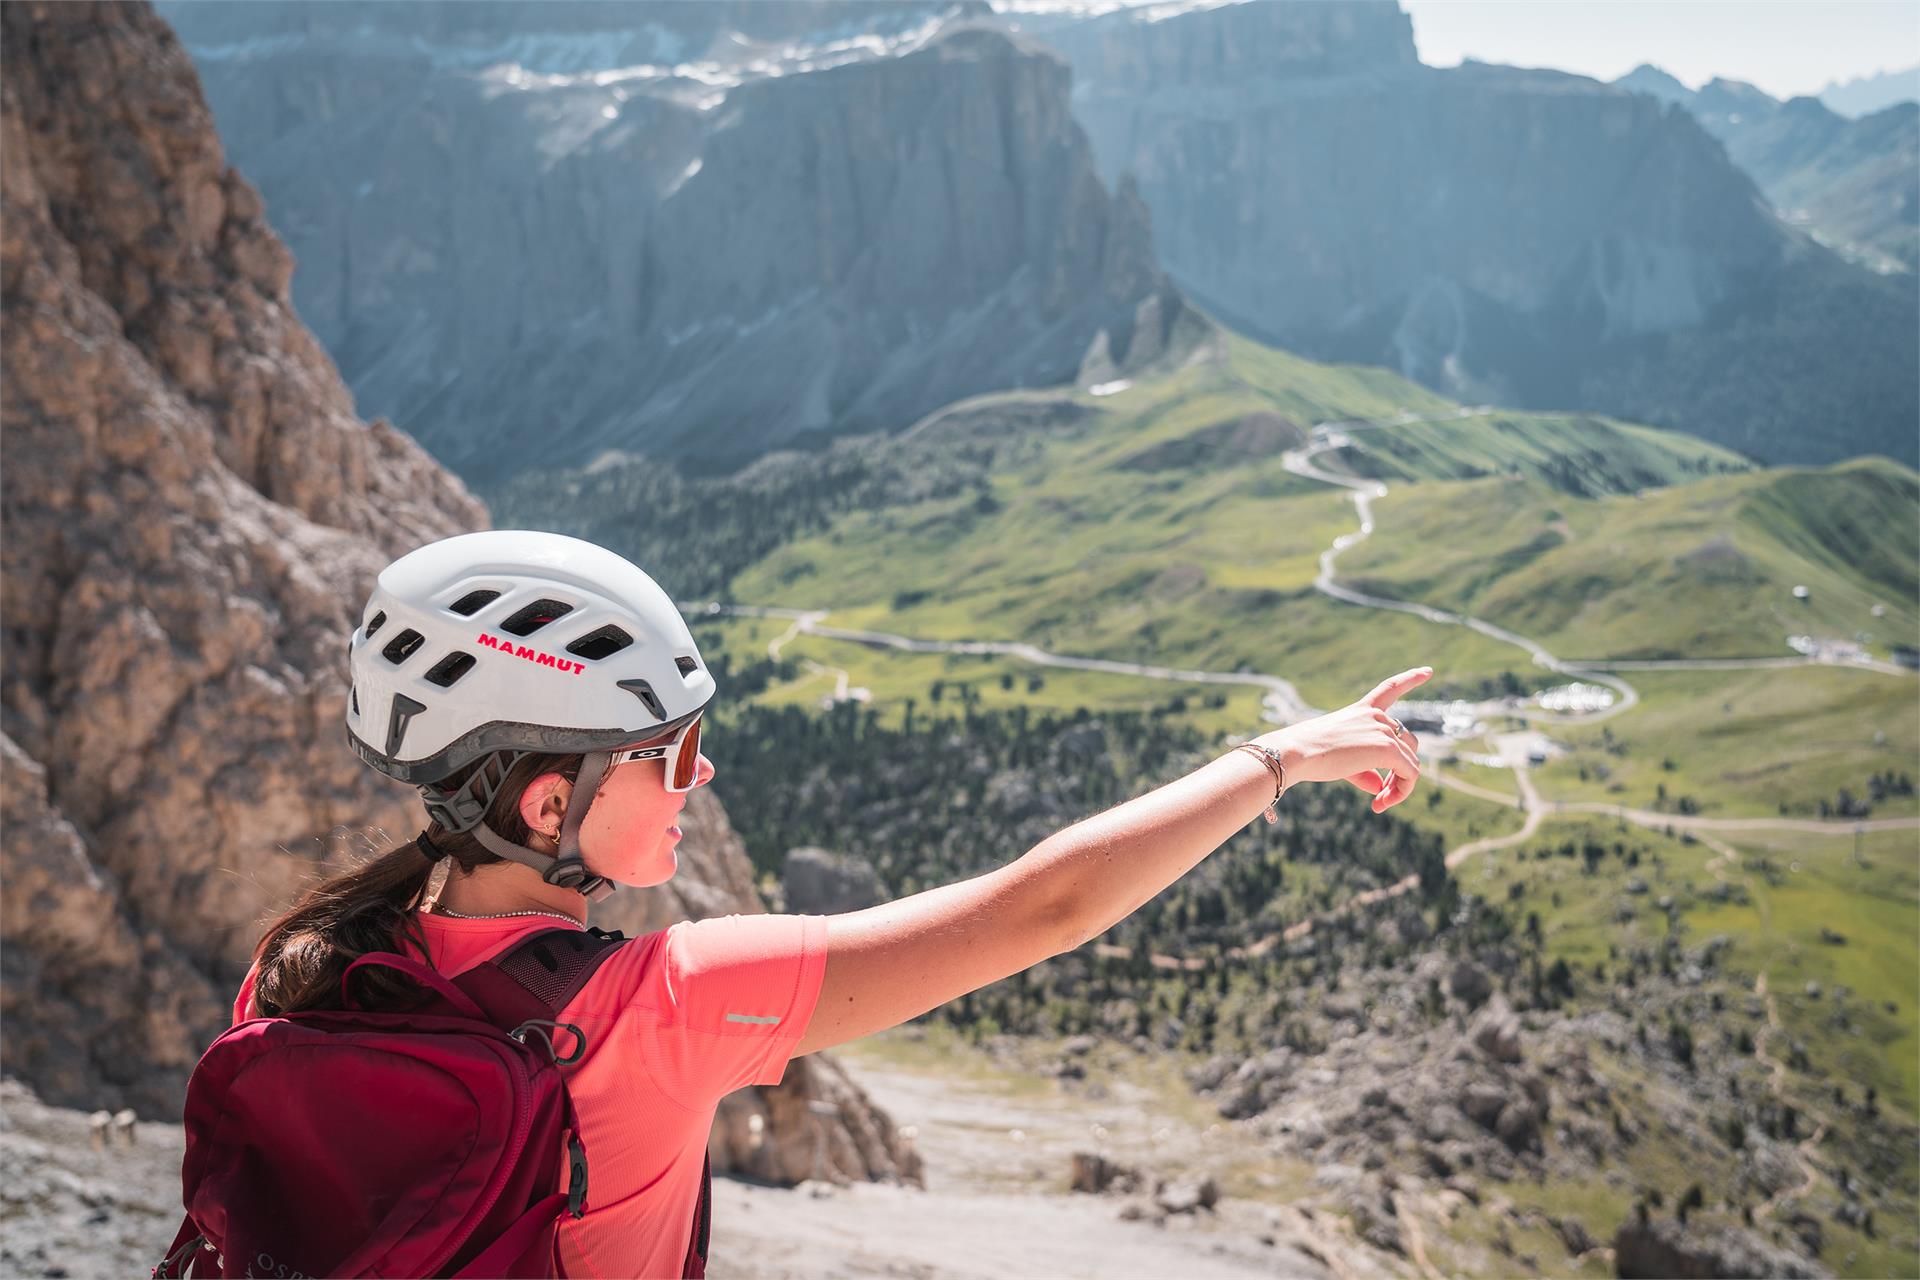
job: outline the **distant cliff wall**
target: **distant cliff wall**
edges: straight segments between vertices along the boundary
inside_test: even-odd
[[[1716,78],[1695,92],[1654,66],[1642,65],[1613,84],[1685,107],[1725,147],[1732,162],[1751,175],[1783,217],[1877,269],[1913,271],[1920,263],[1920,105],[1910,101],[1892,104],[1857,119],[1838,114],[1818,98],[1804,96],[1781,101],[1750,84]]]
[[[1688,112],[1575,75],[1475,64],[1439,70],[1416,63],[1405,13],[1386,2],[1354,5],[1233,4],[1174,14],[1124,10],[1086,21],[1036,24],[1035,35],[1070,57],[1075,74],[1074,106],[1109,182],[1131,174],[1152,217],[1159,260],[1200,306],[1270,341],[1320,357],[1384,364],[1459,398],[1546,408],[1597,410],[1692,431],[1774,461],[1824,461],[1867,450],[1915,459],[1920,312],[1910,288],[1845,263],[1778,220],[1750,179]]]
[[[952,5],[633,6],[622,30],[581,30],[577,5],[472,11],[464,29],[427,5],[391,5],[357,25],[304,5],[241,17],[224,5],[168,5],[195,51],[215,109],[301,263],[294,295],[366,410],[390,415],[464,475],[493,482],[530,464],[584,463],[604,449],[740,460],[808,434],[904,426],[945,402],[993,388],[1073,381],[1087,360],[1106,373],[1160,357],[1181,318],[1179,297],[1155,262],[1143,204],[1103,188],[1068,103],[1069,74],[1053,54],[978,24]]]

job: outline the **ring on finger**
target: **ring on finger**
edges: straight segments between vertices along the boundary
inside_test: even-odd
[[[1392,727],[1392,732],[1396,739],[1404,737],[1406,732],[1404,724],[1396,718],[1389,716],[1388,719]]]

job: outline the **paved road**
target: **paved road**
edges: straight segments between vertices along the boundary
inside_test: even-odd
[[[1360,521],[1357,532],[1339,536],[1320,557],[1314,588],[1334,599],[1359,606],[1405,613],[1435,624],[1462,626],[1527,652],[1534,664],[1564,675],[1610,687],[1619,695],[1611,706],[1592,712],[1564,713],[1530,709],[1511,712],[1527,719],[1556,723],[1590,723],[1617,715],[1638,704],[1638,693],[1627,681],[1558,658],[1538,642],[1484,620],[1418,603],[1365,593],[1337,582],[1334,565],[1340,553],[1370,537],[1373,531],[1372,503],[1390,492],[1384,483],[1325,471],[1314,465],[1313,458],[1346,445],[1351,431],[1379,427],[1381,423],[1332,422],[1313,426],[1307,448],[1283,453],[1282,465],[1294,474],[1349,490]],[[1485,414],[1486,410],[1468,410],[1439,415],[1405,415],[1398,423],[1456,419]]]
[[[915,653],[998,654],[1015,657],[1035,665],[1086,670],[1192,684],[1241,685],[1265,689],[1269,718],[1284,724],[1314,717],[1323,713],[1306,702],[1291,681],[1254,672],[1217,672],[1058,654],[1022,642],[929,640],[876,631],[833,627],[822,624],[829,611],[709,603],[683,604],[682,610],[694,615],[715,613],[734,616],[781,617],[792,619],[793,625],[769,645],[769,656],[777,658],[782,647],[800,633]]]
[[[1484,620],[1413,602],[1361,592],[1335,581],[1334,563],[1340,553],[1370,536],[1373,531],[1372,503],[1390,492],[1383,482],[1325,471],[1312,463],[1315,457],[1348,444],[1350,433],[1391,425],[1482,416],[1492,411],[1478,408],[1434,415],[1404,415],[1392,422],[1327,422],[1312,427],[1307,448],[1284,453],[1282,463],[1293,474],[1350,490],[1361,525],[1355,533],[1339,536],[1319,558],[1319,572],[1313,585],[1324,594],[1347,603],[1410,614],[1440,625],[1460,625],[1528,652],[1535,664],[1559,673],[1607,685],[1621,694],[1621,700],[1604,711],[1571,715],[1540,711],[1523,712],[1528,719],[1594,721],[1617,715],[1637,703],[1639,695],[1626,682],[1601,673],[1618,670],[1726,670],[1820,665],[1846,667],[1895,675],[1911,674],[1908,668],[1877,660],[1811,656],[1701,659],[1591,660],[1557,658],[1538,642]]]
[[[1602,669],[1695,670],[1830,665],[1905,675],[1906,669],[1875,661],[1827,660],[1814,657],[1580,662],[1561,659],[1530,638],[1472,616],[1357,591],[1336,581],[1334,565],[1341,552],[1372,535],[1372,502],[1389,491],[1381,482],[1328,472],[1314,465],[1315,457],[1348,443],[1347,434],[1394,423],[1329,421],[1312,427],[1307,448],[1284,453],[1283,464],[1291,473],[1349,490],[1360,522],[1356,532],[1339,536],[1320,557],[1315,587],[1332,598],[1359,606],[1407,613],[1437,624],[1463,626],[1527,652],[1535,664],[1561,674],[1613,688],[1619,696],[1610,707],[1588,712],[1498,709],[1534,721],[1564,724],[1602,721],[1636,706],[1640,696],[1628,682]],[[825,626],[828,610],[713,604],[682,605],[684,612],[790,618],[793,626],[769,645],[770,657],[800,633],[911,652],[1009,655],[1037,665],[1079,669],[1192,684],[1248,685],[1267,689],[1265,718],[1281,725],[1320,714],[1287,679],[1251,672],[1222,673],[1052,653],[1022,642],[924,640],[886,632]],[[1525,766],[1513,768],[1520,795],[1510,797],[1428,769],[1434,783],[1523,810],[1524,824],[1516,833],[1469,842],[1449,851],[1445,862],[1452,869],[1476,854],[1518,845],[1531,838],[1548,815],[1568,813],[1603,813],[1645,827],[1696,832],[1773,830],[1832,834],[1920,828],[1920,818],[1827,821],[1759,818],[1707,818],[1625,808],[1616,804],[1547,802],[1540,796]],[[1257,955],[1278,942],[1306,935],[1315,923],[1409,891],[1417,881],[1410,876],[1395,884],[1362,893],[1319,917],[1303,920],[1240,950]],[[1478,416],[1490,411],[1461,409],[1444,415],[1401,415],[1397,423]],[[1194,968],[1199,960],[1154,955],[1156,968]],[[1099,952],[1125,955],[1124,949],[1101,945]]]

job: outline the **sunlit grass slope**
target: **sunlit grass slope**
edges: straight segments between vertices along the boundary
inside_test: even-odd
[[[735,578],[735,599],[834,609],[834,622],[930,638],[1026,640],[1056,652],[1229,670],[1243,666],[1292,678],[1317,703],[1334,706],[1391,670],[1422,663],[1435,666],[1445,686],[1468,693],[1508,672],[1531,684],[1547,679],[1520,652],[1477,634],[1332,602],[1312,589],[1318,554],[1356,522],[1345,493],[1286,471],[1281,454],[1302,445],[1315,422],[1450,414],[1455,406],[1383,370],[1320,365],[1230,337],[1214,354],[1167,377],[1086,403],[1101,411],[1050,435],[968,495],[848,514],[822,534],[788,544]],[[1407,424],[1396,432],[1435,431],[1437,458],[1467,459],[1460,466],[1524,465],[1553,455],[1578,456],[1580,491],[1617,492],[1656,477],[1676,479],[1741,465],[1733,456],[1687,437],[1583,419],[1501,415],[1499,427],[1475,419]],[[1600,433],[1597,447],[1575,449],[1581,431]],[[916,429],[926,437],[944,429],[938,417]]]
[[[1716,476],[1669,488],[1583,499],[1533,476],[1502,475],[1460,482],[1397,485],[1375,508],[1376,534],[1341,557],[1340,573],[1362,589],[1476,614],[1538,639],[1563,657],[1657,658],[1790,655],[1785,638],[1798,633],[1848,641],[1864,634],[1880,654],[1919,635],[1920,477],[1892,461],[1863,459],[1823,469],[1789,469]]]
[[[1535,772],[1542,792],[1558,800],[1616,803],[1636,808],[1674,810],[1687,801],[1707,816],[1819,816],[1822,800],[1836,813],[1843,787],[1858,801],[1869,797],[1871,776],[1892,772],[1914,776],[1920,752],[1920,715],[1916,715],[1916,677],[1813,666],[1800,668],[1722,671],[1634,672],[1631,677],[1643,700],[1635,709],[1597,725],[1567,726],[1554,731],[1573,750]],[[1872,818],[1911,816],[1917,811],[1915,795],[1888,795],[1873,802]]]
[[[1542,415],[1462,409],[1453,417],[1389,423],[1350,432],[1351,444],[1333,456],[1353,472],[1387,480],[1465,480],[1497,475],[1524,476],[1539,479],[1551,488],[1576,495],[1597,495],[1684,483],[1706,475],[1750,470],[1754,464],[1721,446],[1676,433],[1588,415]]]

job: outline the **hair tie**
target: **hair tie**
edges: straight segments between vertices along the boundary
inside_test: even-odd
[[[431,840],[427,832],[423,831],[416,838],[415,844],[431,863],[436,863],[447,856],[446,851],[436,846]]]

